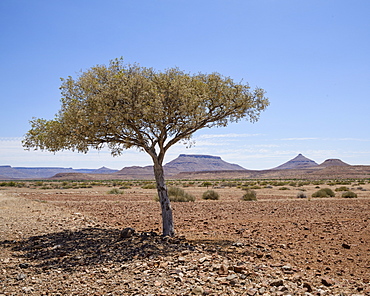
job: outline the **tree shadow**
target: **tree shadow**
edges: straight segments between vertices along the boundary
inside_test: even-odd
[[[95,266],[104,263],[122,263],[136,259],[149,258],[155,258],[159,256],[165,256],[178,254],[186,250],[192,251],[196,248],[184,238],[178,237],[171,238],[161,236],[154,232],[135,233],[127,237],[122,236],[122,230],[116,229],[90,228],[86,228],[81,230],[75,231],[66,230],[61,232],[52,233],[39,236],[33,236],[20,241],[1,241],[0,246],[10,248],[15,252],[15,256],[24,258],[34,266],[45,270],[59,268],[65,270],[71,271],[79,267]]]
[[[235,242],[235,241],[227,239],[209,239],[203,238],[205,239],[193,239],[189,241],[194,245],[203,246],[203,250],[210,253],[216,253],[223,256],[227,256],[229,254],[236,254],[248,256],[257,256],[256,254],[260,249],[260,247],[249,244]]]

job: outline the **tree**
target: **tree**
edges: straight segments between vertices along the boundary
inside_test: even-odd
[[[106,145],[114,156],[118,156],[126,149],[136,147],[150,155],[154,165],[154,172],[162,213],[163,235],[174,236],[173,216],[164,177],[163,162],[165,154],[169,148],[180,141],[188,142],[193,133],[205,127],[225,126],[230,122],[237,122],[243,118],[253,122],[257,121],[261,112],[269,105],[268,99],[264,97],[265,91],[259,87],[251,91],[248,84],[235,83],[232,79],[216,73],[208,74],[189,74],[172,67],[162,72],[136,65],[125,65],[122,59],[114,59],[108,66],[98,65],[80,73],[77,79],[70,78],[62,79],[61,92],[61,108],[53,120],[49,120],[33,118],[30,122],[31,128],[23,138],[23,146],[27,149],[31,148],[56,152],[64,149],[86,153],[91,149],[100,149]]]

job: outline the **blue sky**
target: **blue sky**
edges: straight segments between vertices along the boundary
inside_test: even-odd
[[[340,0],[312,1],[274,0],[109,0],[54,0],[1,0],[0,5],[0,87],[0,165],[25,166],[58,166],[80,168],[97,168],[103,166],[120,169],[125,166],[151,164],[151,160],[145,153],[129,150],[118,158],[111,157],[108,151],[92,151],[86,155],[67,151],[57,153],[26,151],[21,147],[21,139],[30,127],[28,122],[34,117],[52,119],[60,107],[60,77],[77,76],[78,72],[98,64],[107,64],[111,60],[122,56],[127,63],[135,63],[160,70],[175,66],[190,73],[205,73],[218,72],[237,81],[248,82],[252,88],[257,86],[266,89],[271,104],[255,125],[245,121],[222,128],[204,129],[194,134],[195,146],[190,149],[178,144],[168,151],[166,162],[182,153],[219,155],[226,161],[239,164],[248,169],[265,169],[275,167],[301,153],[319,163],[329,158],[339,158],[350,164],[370,164],[370,138],[368,130],[370,126],[370,17],[370,0],[344,1]]]

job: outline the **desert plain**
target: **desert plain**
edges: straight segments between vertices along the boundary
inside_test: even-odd
[[[368,179],[339,181],[255,180],[210,181],[207,189],[203,180],[171,180],[168,185],[180,187],[197,198],[192,202],[172,202],[177,237],[161,237],[161,220],[159,203],[155,201],[156,190],[151,187],[150,181],[100,181],[88,182],[66,181],[43,182],[23,181],[20,185],[0,186],[0,295],[229,295],[370,295],[370,184]],[[313,198],[312,194],[321,188],[331,188],[335,193],[335,197]],[[257,201],[241,201],[245,187],[253,188],[257,194]],[[201,195],[210,188],[219,193],[219,200],[204,200]],[[357,198],[343,198],[339,187],[346,187],[357,194]],[[135,232],[123,232],[124,228],[133,228]],[[297,193],[303,193],[307,198],[298,198]],[[108,194],[113,189],[117,189],[115,194]]]

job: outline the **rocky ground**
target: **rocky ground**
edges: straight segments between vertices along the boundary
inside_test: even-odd
[[[369,191],[365,191],[356,199],[327,198],[323,199],[297,199],[277,191],[264,194],[257,202],[243,202],[239,200],[240,192],[235,189],[220,189],[221,199],[217,201],[203,201],[198,198],[194,203],[173,203],[177,235],[174,239],[158,235],[160,228],[159,204],[152,200],[155,191],[133,188],[120,195],[107,195],[105,189],[88,189],[71,191],[14,189],[0,191],[0,295],[253,295],[370,295],[370,246],[369,242],[370,200]],[[198,197],[204,189],[188,189]]]

